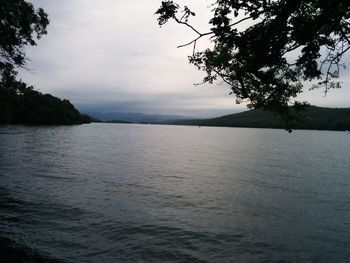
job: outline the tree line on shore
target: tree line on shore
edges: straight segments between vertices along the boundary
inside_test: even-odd
[[[67,100],[63,99],[63,100],[48,94],[44,94],[33,89],[33,87],[29,86],[22,82],[13,82],[10,87],[5,87],[0,83],[0,124],[38,124],[61,125],[89,123],[90,119],[88,115],[83,115]]]
[[[269,128],[292,129],[332,130],[343,131],[350,130],[350,108],[325,108],[313,106],[309,106],[297,115],[295,115],[299,118],[295,118],[288,123],[279,115],[268,111],[258,110],[251,110],[239,113],[208,119],[201,119],[185,120],[168,123],[169,124],[187,125],[208,126],[231,127]]]

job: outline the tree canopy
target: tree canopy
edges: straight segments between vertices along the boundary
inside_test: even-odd
[[[36,9],[34,8],[33,4],[23,0],[1,0],[0,3],[0,78],[1,84],[4,85],[7,83],[15,81],[15,77],[17,73],[16,68],[24,66],[26,61],[25,48],[27,45],[34,46],[37,40],[47,33],[46,29],[49,22],[48,17],[42,8]]]
[[[60,99],[53,96],[36,91],[30,86],[16,79],[18,67],[24,67],[27,59],[25,52],[25,46],[35,46],[37,40],[47,33],[46,29],[49,23],[48,16],[42,8],[35,9],[31,3],[23,0],[0,0],[0,124],[76,124],[85,123],[90,121],[89,117],[80,114],[69,101]]]
[[[341,61],[343,56],[350,48],[350,0],[215,0],[211,6],[213,15],[209,22],[211,29],[207,32],[199,32],[190,22],[190,18],[196,14],[186,6],[182,8],[172,0],[162,1],[161,6],[156,12],[158,16],[158,22],[161,26],[171,20],[188,27],[196,35],[191,42],[178,47],[193,45],[193,53],[189,58],[190,62],[207,73],[203,81],[211,83],[215,80],[221,79],[229,85],[237,103],[248,102],[248,107],[272,110],[283,115],[289,110],[288,106],[297,95],[302,92],[304,81],[318,80],[312,88],[324,88],[325,93],[331,89],[340,87],[337,77],[343,65]],[[204,37],[209,37],[213,43],[213,47],[198,51],[196,47],[197,42]],[[305,105],[308,103],[294,102],[295,106]]]
[[[0,124],[36,124],[57,125],[61,125],[89,123],[91,119],[87,116],[79,114],[81,113],[67,100],[62,100],[49,94],[43,94],[22,82],[18,81],[12,83],[10,87],[6,88],[0,88]]]

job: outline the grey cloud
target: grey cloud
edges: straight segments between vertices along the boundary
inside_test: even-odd
[[[49,14],[51,21],[47,36],[40,40],[38,46],[28,49],[30,71],[21,71],[21,77],[41,91],[68,99],[80,108],[99,108],[104,111],[138,111],[148,113],[195,114],[213,116],[245,109],[243,105],[234,105],[234,98],[228,96],[229,88],[225,86],[207,85],[196,87],[192,84],[202,81],[203,74],[187,63],[187,55],[191,53],[191,48],[176,49],[177,45],[188,42],[194,37],[193,32],[173,24],[168,24],[160,29],[153,14],[160,4],[160,0],[135,1],[123,0],[64,0],[60,1],[32,0],[35,6],[44,8]],[[188,1],[182,0],[197,12],[194,22],[205,32],[209,26],[205,22],[209,20],[210,1],[196,0]],[[329,96],[327,102],[329,106],[346,105],[345,97],[349,98],[348,86],[350,73],[346,71],[344,75],[344,89]],[[326,101],[321,93],[310,93],[306,91],[301,97],[310,100],[314,104],[323,105]],[[345,60],[350,63],[349,55]],[[201,45],[208,45],[207,40]]]

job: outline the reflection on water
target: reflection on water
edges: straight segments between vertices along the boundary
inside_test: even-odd
[[[310,262],[346,262],[350,257],[350,177],[350,136],[343,132],[309,131],[296,131],[290,134],[282,130],[218,128],[140,125],[93,124],[81,126],[47,127],[0,126],[0,246],[0,261],[18,256],[16,261],[101,262]]]

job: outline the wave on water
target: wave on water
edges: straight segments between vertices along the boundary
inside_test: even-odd
[[[350,238],[349,234],[350,137],[334,132],[297,131],[291,135],[284,131],[272,130],[209,128],[196,129],[180,127],[141,125],[118,125],[93,124],[84,126],[45,128],[20,126],[0,128],[0,263],[23,263],[62,262],[66,263],[155,262],[350,262]]]
[[[27,247],[24,247],[14,241],[9,239],[9,238],[4,237],[0,237],[0,262],[3,263],[42,263],[46,262],[57,263],[62,263],[62,261],[50,258],[46,255],[45,256],[41,255],[36,251]]]

